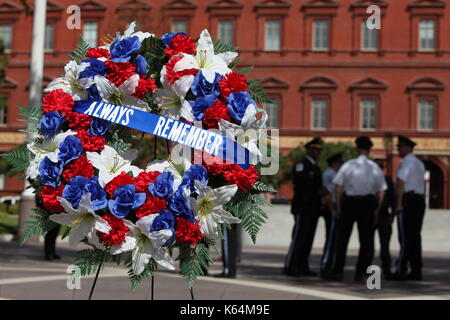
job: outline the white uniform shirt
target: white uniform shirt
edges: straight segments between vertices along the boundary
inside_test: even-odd
[[[397,172],[397,178],[402,180],[405,183],[404,188],[404,192],[414,192],[423,195],[425,192],[425,168],[422,162],[414,154],[410,153],[402,160],[399,168]]]
[[[347,196],[358,196],[375,195],[377,192],[386,190],[387,186],[384,174],[376,163],[370,160],[365,155],[361,155],[354,159],[347,161],[340,169],[333,180],[333,183],[337,185],[342,186]]]
[[[323,172],[322,177],[322,182],[324,187],[331,195],[333,203],[337,202],[336,201],[336,196],[335,189],[336,185],[332,182],[337,173],[334,169],[329,167]]]

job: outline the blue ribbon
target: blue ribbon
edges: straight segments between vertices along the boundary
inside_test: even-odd
[[[81,100],[75,102],[74,111],[105,120],[170,140],[190,147],[196,150],[204,151],[212,155],[224,159],[229,163],[235,163],[246,170],[250,166],[249,159],[250,157],[249,150],[229,138],[211,130],[205,130],[184,122],[175,120],[171,118],[150,113],[124,106],[99,101]]]

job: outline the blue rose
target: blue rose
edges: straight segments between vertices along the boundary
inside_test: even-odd
[[[183,32],[180,32],[176,33],[165,33],[161,38],[165,46],[171,46],[171,42],[174,37],[178,35],[183,35],[187,36],[187,34]]]
[[[248,106],[252,104],[256,107],[257,104],[253,101],[247,91],[240,92],[232,92],[226,100],[227,108],[232,119],[234,120],[239,124],[240,124],[244,116]]]
[[[98,101],[102,101],[102,99],[100,95],[97,87],[96,84],[92,84],[87,90],[88,98],[88,100]]]
[[[170,197],[173,193],[173,186],[174,178],[171,172],[162,172],[157,178],[153,184],[152,182],[148,188],[148,189],[153,195],[161,198],[165,198]]]
[[[220,95],[220,89],[219,82],[221,75],[215,72],[215,76],[212,82],[209,82],[205,77],[201,70],[195,77],[191,87],[191,90],[196,97],[209,97],[214,100]]]
[[[42,185],[50,186],[56,189],[60,185],[61,179],[61,175],[63,171],[63,164],[60,162],[55,163],[51,161],[47,156],[40,162],[39,169],[40,181]]]
[[[104,62],[94,58],[89,58],[82,61],[83,62],[91,64],[83,70],[79,75],[80,78],[93,78],[98,75],[105,76],[106,74],[106,70],[105,64]]]
[[[132,36],[134,37],[130,37],[123,39],[117,39],[112,43],[110,48],[111,56],[110,60],[117,63],[123,62],[127,62],[130,60],[130,56],[141,48],[141,44],[137,36]]]
[[[77,159],[81,154],[84,151],[81,142],[79,138],[71,135],[71,136],[66,137],[64,141],[59,145],[59,153],[58,157],[61,162],[65,165],[71,161]]]
[[[76,176],[71,179],[69,183],[64,188],[62,195],[63,198],[70,202],[73,208],[78,208],[79,204],[80,201],[84,193],[84,187],[88,179],[84,177],[78,176]]]
[[[195,181],[199,181],[203,184],[207,184],[208,183],[207,176],[207,172],[206,168],[202,165],[198,164],[194,164],[184,173],[181,185],[180,184],[179,188],[189,188],[189,189],[191,193],[195,193]]]
[[[148,67],[146,59],[143,56],[139,55],[138,55],[135,62],[137,66],[137,71],[140,75],[144,75],[147,74],[147,67]]]
[[[93,136],[104,136],[111,128],[111,122],[109,121],[98,118],[94,118],[91,122],[90,127],[87,131]]]
[[[192,210],[188,204],[187,201],[186,196],[185,198],[179,189],[169,200],[169,204],[168,208],[173,215],[179,217],[184,218],[194,224],[195,220],[194,214]]]
[[[132,210],[137,208],[141,206],[145,202],[146,198],[146,193],[136,193],[136,186],[132,184],[126,184],[128,185],[123,185],[117,188],[113,195],[113,200],[108,200],[108,207],[111,212],[115,217],[119,218],[123,218],[127,216]]]
[[[190,100],[189,103],[191,104],[192,108],[192,112],[194,116],[195,119],[200,121],[203,120],[205,111],[210,107],[215,104],[216,98],[212,96],[208,96],[206,97],[199,97],[194,100]]]
[[[175,223],[175,219],[171,212],[167,210],[163,209],[158,212],[159,214],[153,221],[152,226],[151,226],[149,231],[152,232],[164,230],[169,230],[173,232],[173,234],[171,238],[166,241],[165,246],[169,246],[173,244],[175,240],[176,236],[175,232],[174,231]]]
[[[40,127],[40,133],[47,139],[52,137],[57,133],[64,121],[64,116],[60,114],[56,111],[50,111],[52,112],[47,112],[43,118],[41,119],[39,123]]]
[[[87,180],[83,187],[83,194],[90,193],[91,195],[90,199],[91,199],[93,209],[98,210],[102,209],[106,207],[108,203],[107,202],[106,196],[107,196],[105,191],[100,185],[98,181],[98,177],[93,177],[89,179],[87,179]]]

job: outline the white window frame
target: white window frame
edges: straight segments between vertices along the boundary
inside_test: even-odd
[[[6,101],[4,106],[1,108],[0,109],[0,127],[6,127],[8,124],[8,105],[7,100],[4,101]]]
[[[368,52],[374,52],[378,51],[379,45],[379,30],[377,29],[368,29],[366,20],[363,20],[361,24],[361,51]],[[369,46],[365,47],[366,41],[366,39]],[[375,46],[373,47],[372,48],[373,41],[375,42]],[[369,39],[366,38],[367,35]],[[374,37],[375,39],[372,38]]]
[[[177,19],[172,21],[171,30],[172,33],[176,33],[181,32],[188,33],[188,21],[184,19]],[[185,26],[180,29],[178,25],[178,24],[182,24]]]
[[[315,19],[317,20],[313,20],[312,37],[312,45],[313,51],[324,52],[329,51],[330,43],[330,23],[329,19]],[[324,35],[323,25],[326,25],[326,47],[322,46],[323,39],[319,39],[319,45],[321,46],[316,46],[316,40],[317,32],[319,32],[317,29],[321,24],[322,26],[320,31],[321,36],[325,36]]]
[[[377,99],[369,98],[362,98],[360,101],[360,130],[363,131],[374,131],[377,129],[378,121],[378,103]],[[364,118],[366,109],[370,109],[368,108],[373,109],[373,120],[370,114],[368,119],[369,127],[364,128],[364,124],[365,120]],[[369,106],[365,104],[370,103],[373,104]],[[373,127],[370,126],[373,124]]]
[[[429,132],[434,130],[436,125],[436,118],[435,114],[436,110],[436,101],[432,99],[423,98],[418,100],[418,115],[417,120],[418,118],[417,125],[418,131],[427,131]],[[422,127],[421,122],[422,124],[422,118],[421,116],[423,107],[430,109],[431,106],[431,128],[427,127]],[[426,113],[426,118],[423,122],[427,124],[430,120],[428,117],[430,116],[430,113]]]
[[[271,103],[265,103],[265,110],[268,116],[267,127],[268,128],[279,128],[280,124],[280,118],[279,120],[280,110],[280,99],[276,98],[271,99],[275,102]]]
[[[5,174],[0,174],[0,190],[5,190],[6,181],[6,177]]]
[[[274,51],[276,52],[281,50],[282,43],[281,42],[281,38],[282,32],[281,28],[282,28],[280,19],[269,19],[265,21],[264,30],[264,50],[267,51]],[[278,37],[278,39],[274,38],[270,38],[273,36]]]
[[[88,21],[83,24],[83,38],[90,46],[94,48],[98,46],[98,42],[99,26],[98,22],[94,21]],[[88,31],[87,26],[94,26],[95,24],[95,44],[93,43],[91,38],[86,36],[87,31],[91,32],[94,30],[89,30]]]
[[[424,19],[419,21],[418,28],[418,48],[420,52],[432,52],[436,51],[437,38],[436,21],[431,19]],[[425,40],[427,44],[426,48],[422,46],[422,30],[427,35]],[[433,46],[431,47],[429,46],[431,41],[433,42]],[[432,34],[432,39],[429,38],[430,34]],[[423,24],[428,24],[426,25]]]
[[[13,47],[14,35],[14,29],[13,24],[9,23],[3,23],[5,24],[0,24],[0,29],[4,29],[2,28],[7,27],[11,30],[8,31],[10,32],[9,37],[9,47],[5,44],[8,44],[4,42],[4,51],[5,53],[9,53],[12,52]],[[4,32],[0,32],[1,35]]]
[[[45,31],[44,50],[46,52],[52,52],[54,51],[55,37],[55,23],[51,22],[52,23],[47,23],[45,27]],[[51,39],[48,39],[48,34],[50,31],[50,26],[52,26],[51,29]],[[51,46],[49,49],[46,45],[51,44]]]
[[[225,44],[233,45],[234,41],[234,22],[235,21],[227,19],[229,20],[220,20],[218,23],[218,38],[222,40]],[[229,34],[227,36],[226,32],[227,33]]]
[[[329,116],[329,100],[324,98],[313,98],[311,101],[311,130],[318,131],[323,131],[327,130],[329,123],[328,114]],[[321,111],[321,116],[325,117],[324,118],[325,125],[323,126],[315,126],[315,119],[316,109],[319,107],[322,109],[326,109]],[[316,122],[320,124],[324,121],[320,118],[320,114],[319,114],[319,118]],[[317,105],[315,104],[320,101],[321,102],[325,102],[324,105],[319,106]],[[322,107],[325,106],[325,108]]]

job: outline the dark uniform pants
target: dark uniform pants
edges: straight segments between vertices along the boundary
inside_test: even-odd
[[[374,251],[374,211],[376,204],[376,200],[375,196],[361,196],[355,197],[345,196],[343,201],[341,215],[338,221],[337,239],[336,248],[336,263],[334,267],[334,273],[343,274],[345,263],[348,244],[352,231],[354,222],[357,223],[360,246],[356,269],[356,276],[364,275],[367,271],[367,267],[371,265]]]
[[[321,260],[321,273],[325,274],[329,273],[334,260],[335,249],[335,245],[337,225],[337,217],[327,208],[323,208],[322,215],[325,221],[326,233],[326,239]]]
[[[50,257],[55,254],[56,246],[56,240],[60,230],[60,226],[58,225],[51,230],[47,232],[44,238],[44,249],[45,255],[46,257]]]
[[[399,258],[397,262],[397,272],[401,274],[406,274],[409,262],[412,273],[420,273],[422,268],[422,257],[421,236],[421,232],[425,210],[425,201],[422,195],[411,193],[405,193],[403,201],[403,212],[401,212],[398,218],[398,225],[401,249]]]
[[[223,226],[223,234],[224,238],[222,242],[222,252],[223,268],[224,266],[223,272],[224,274],[234,276],[236,275],[236,269],[238,252],[239,238],[240,233],[238,229],[240,225],[236,224],[231,224],[231,228],[229,229]]]
[[[380,242],[380,257],[382,264],[382,270],[386,273],[390,273],[391,262],[390,247],[390,241],[392,233],[392,226],[390,221],[390,217],[387,215],[382,215],[379,219],[378,225],[375,227],[377,228]]]
[[[294,214],[295,222],[292,235],[292,240],[285,263],[285,267],[288,271],[297,272],[301,272],[309,270],[309,258],[312,247],[317,224],[319,216],[319,209],[315,210],[304,210],[298,214]]]

